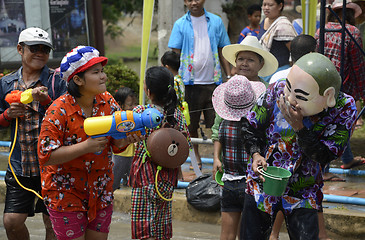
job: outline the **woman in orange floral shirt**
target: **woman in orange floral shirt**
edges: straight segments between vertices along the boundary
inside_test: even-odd
[[[113,194],[112,186],[113,182],[111,151],[118,153],[124,150],[129,144],[141,140],[135,135],[123,139],[117,140],[107,137],[91,138],[84,133],[83,122],[88,117],[110,115],[119,110],[119,106],[112,96],[106,91],[106,85],[107,77],[102,68],[107,62],[107,58],[99,57],[99,53],[95,48],[87,46],[79,46],[66,54],[61,63],[61,75],[68,83],[68,92],[56,100],[49,108],[43,121],[38,146],[42,185],[42,194],[50,215],[53,227],[58,239],[107,239],[112,212]]]

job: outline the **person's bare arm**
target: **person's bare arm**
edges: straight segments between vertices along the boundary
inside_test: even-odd
[[[181,49],[172,48],[172,52],[173,51],[179,54],[180,56],[181,52]]]
[[[221,64],[224,71],[227,76],[230,75],[231,71],[230,69],[230,65],[228,61],[224,58],[222,52],[222,48],[218,48],[218,53],[220,61]]]
[[[102,151],[107,145],[109,140],[105,137],[93,138],[90,137],[85,141],[75,144],[68,146],[62,146],[52,152],[48,161],[44,164],[45,166],[50,165],[56,165],[65,163],[77,158],[85,154],[89,153],[93,153]]]
[[[290,41],[285,44],[289,51],[290,51],[291,43],[291,41]]]

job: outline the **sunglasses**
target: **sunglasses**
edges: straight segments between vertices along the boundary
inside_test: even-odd
[[[35,45],[26,45],[30,51],[31,53],[35,53],[40,52],[45,54],[49,54],[51,50],[51,48],[47,46],[39,44]]]

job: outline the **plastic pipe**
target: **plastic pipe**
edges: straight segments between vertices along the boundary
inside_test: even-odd
[[[330,195],[324,194],[324,200],[322,201],[338,203],[348,204],[361,205],[365,205],[365,198],[350,197],[344,196],[334,195]]]

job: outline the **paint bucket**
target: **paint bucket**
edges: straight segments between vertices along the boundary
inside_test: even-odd
[[[219,185],[224,186],[224,181],[223,183],[222,178],[224,171],[224,170],[221,172],[218,170],[215,175],[215,180]]]
[[[290,171],[280,167],[270,166],[268,166],[266,171],[264,171],[262,167],[259,167],[258,170],[265,178],[265,182],[263,182],[263,190],[267,195],[274,196],[282,196],[284,193],[286,189],[288,181],[291,176],[292,175]]]

